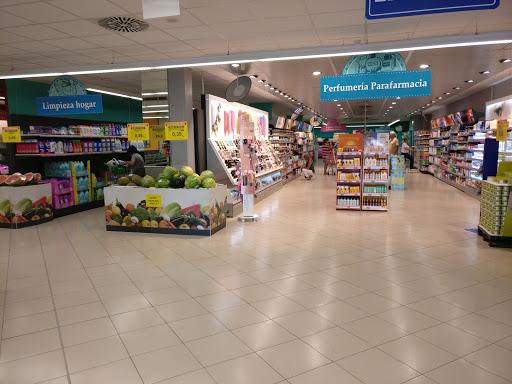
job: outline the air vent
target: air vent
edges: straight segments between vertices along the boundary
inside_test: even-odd
[[[109,17],[101,19],[97,22],[100,26],[106,29],[115,31],[120,32],[139,32],[147,30],[149,28],[149,24],[141,20],[136,19],[127,17]]]

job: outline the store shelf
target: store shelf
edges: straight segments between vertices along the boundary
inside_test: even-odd
[[[27,138],[41,137],[44,138],[51,138],[74,139],[98,139],[109,138],[126,139],[129,137],[127,136],[111,136],[89,135],[62,135],[42,134],[22,134],[21,137],[22,139]]]
[[[364,169],[371,170],[378,170],[387,169],[390,167],[386,165],[387,166],[364,166]]]
[[[346,196],[347,197],[359,197],[360,195],[360,193],[337,193],[337,196],[340,197]]]
[[[361,180],[349,179],[342,180],[338,179],[337,180],[337,184],[343,183],[356,184],[360,184]]]
[[[338,205],[337,204],[336,209],[352,210],[356,210],[358,211],[362,209],[358,206],[346,206]]]
[[[281,172],[280,171],[284,168],[282,167],[278,168],[275,168],[271,170],[262,173],[258,173],[256,174],[256,178],[260,178],[261,177],[269,174]]]
[[[19,157],[59,157],[76,156],[97,155],[119,154],[126,153],[126,151],[122,151],[124,152],[85,152],[75,153],[53,154],[17,154],[14,156]]]
[[[386,211],[388,210],[387,207],[371,206],[364,206],[363,204],[362,209],[362,210],[367,211]]]
[[[363,196],[374,197],[385,197],[389,194],[385,193],[364,193],[363,191]]]
[[[340,167],[337,167],[337,170],[359,170],[362,168],[359,166],[344,166]]]
[[[363,183],[366,184],[381,184],[386,183],[389,181],[387,180],[363,180]]]
[[[344,155],[351,156],[361,156],[362,152],[337,152],[337,155],[346,156]]]

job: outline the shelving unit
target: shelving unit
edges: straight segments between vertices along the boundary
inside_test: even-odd
[[[364,152],[363,176],[362,203],[362,211],[387,211],[388,184],[389,174],[388,176],[389,162],[388,154],[384,152]]]
[[[338,150],[336,157],[337,167],[337,188],[336,192],[337,198],[336,209],[341,210],[361,210],[362,171],[362,152],[343,152]]]
[[[414,137],[414,160],[415,166],[420,172],[427,173],[429,166],[429,147],[430,131],[416,131]]]
[[[45,176],[52,178],[61,178],[70,179],[70,185],[72,189],[74,205],[78,205],[88,203],[93,201],[93,193],[91,179],[90,161],[87,161],[86,167],[82,170],[78,169],[76,162],[70,162],[70,167],[66,169],[58,169],[51,167],[47,162],[45,165]],[[82,192],[88,191],[88,197],[84,198]],[[64,204],[63,209],[73,205],[71,204]],[[86,179],[85,184],[83,181]]]

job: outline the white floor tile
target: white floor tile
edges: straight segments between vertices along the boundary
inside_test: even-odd
[[[204,366],[210,366],[218,363],[236,358],[251,353],[251,349],[230,332],[225,332],[186,343],[187,347],[199,361]]]
[[[478,384],[482,383],[491,384],[505,384],[509,382],[473,364],[462,359],[460,359],[425,374],[440,384],[464,383],[467,384]]]
[[[491,345],[464,357],[465,359],[476,365],[501,377],[510,381],[512,381],[512,367],[510,363],[512,360],[512,351],[501,347],[497,345]]]
[[[328,365],[323,366],[294,377],[288,380],[292,384],[308,384],[312,383],[333,384],[337,384],[341,383],[346,384],[358,384],[362,383],[349,373],[343,369],[339,366],[333,363]]]
[[[496,342],[507,337],[512,335],[512,327],[475,313],[473,313],[450,321],[449,324],[454,326],[462,330],[489,341]]]
[[[76,373],[70,375],[72,384],[108,383],[111,384],[141,384],[143,383],[135,367],[130,359],[125,359],[119,361],[103,365]]]
[[[23,384],[37,383],[60,377],[66,375],[66,369],[62,350],[50,352],[22,359],[0,364],[0,383]]]
[[[218,384],[237,384],[241,383],[248,384],[273,384],[282,381],[283,377],[280,375],[256,354],[251,354],[208,367],[207,369],[210,374]]]
[[[335,325],[316,313],[306,310],[276,318],[274,321],[298,337],[305,337],[321,331],[327,329],[335,327]]]
[[[190,299],[162,305],[155,307],[159,314],[163,317],[166,322],[171,322],[192,317],[207,313],[206,309],[201,306],[195,299]]]
[[[251,325],[234,330],[233,333],[248,346],[255,351],[257,351],[287,342],[295,339],[296,337],[278,324],[271,320],[268,320],[257,324]]]
[[[372,345],[344,330],[338,327],[319,332],[310,336],[306,336],[302,340],[333,361],[341,359],[363,351],[372,348]]]
[[[54,310],[37,314],[5,320],[3,326],[2,338],[4,339],[23,335],[36,332],[55,328],[57,324]]]
[[[183,342],[186,342],[220,333],[225,332],[228,330],[223,324],[210,314],[201,315],[181,320],[169,323],[170,327]]]
[[[133,356],[176,345],[182,343],[176,335],[169,327],[167,324],[163,324],[152,327],[121,334],[120,337],[130,355]]]
[[[157,311],[153,308],[147,308],[139,310],[136,311],[128,312],[117,315],[112,316],[111,319],[114,325],[119,333],[123,333],[135,330],[149,327],[165,323],[163,319]]]
[[[48,330],[6,339],[2,341],[0,359],[0,363],[2,363],[56,350],[61,348],[58,330],[56,328]]]
[[[369,343],[375,346],[406,336],[408,333],[404,330],[377,317],[371,316],[372,317],[367,317],[348,323],[340,325],[342,328]]]

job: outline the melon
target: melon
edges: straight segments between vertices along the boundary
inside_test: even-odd
[[[36,173],[35,172],[34,177],[33,183],[36,184],[41,180],[41,175],[40,173]]]
[[[22,176],[24,179],[24,176],[20,174],[15,174],[8,176],[8,177],[5,182],[5,185],[12,186],[20,185],[23,181]]]
[[[0,185],[5,185],[5,181],[8,179],[8,175],[0,175]]]
[[[190,189],[195,189],[200,187],[201,185],[201,181],[199,177],[200,176],[190,176],[186,178],[185,183],[185,188]]]
[[[26,184],[33,183],[34,179],[34,173],[29,172],[24,175],[26,179]]]

